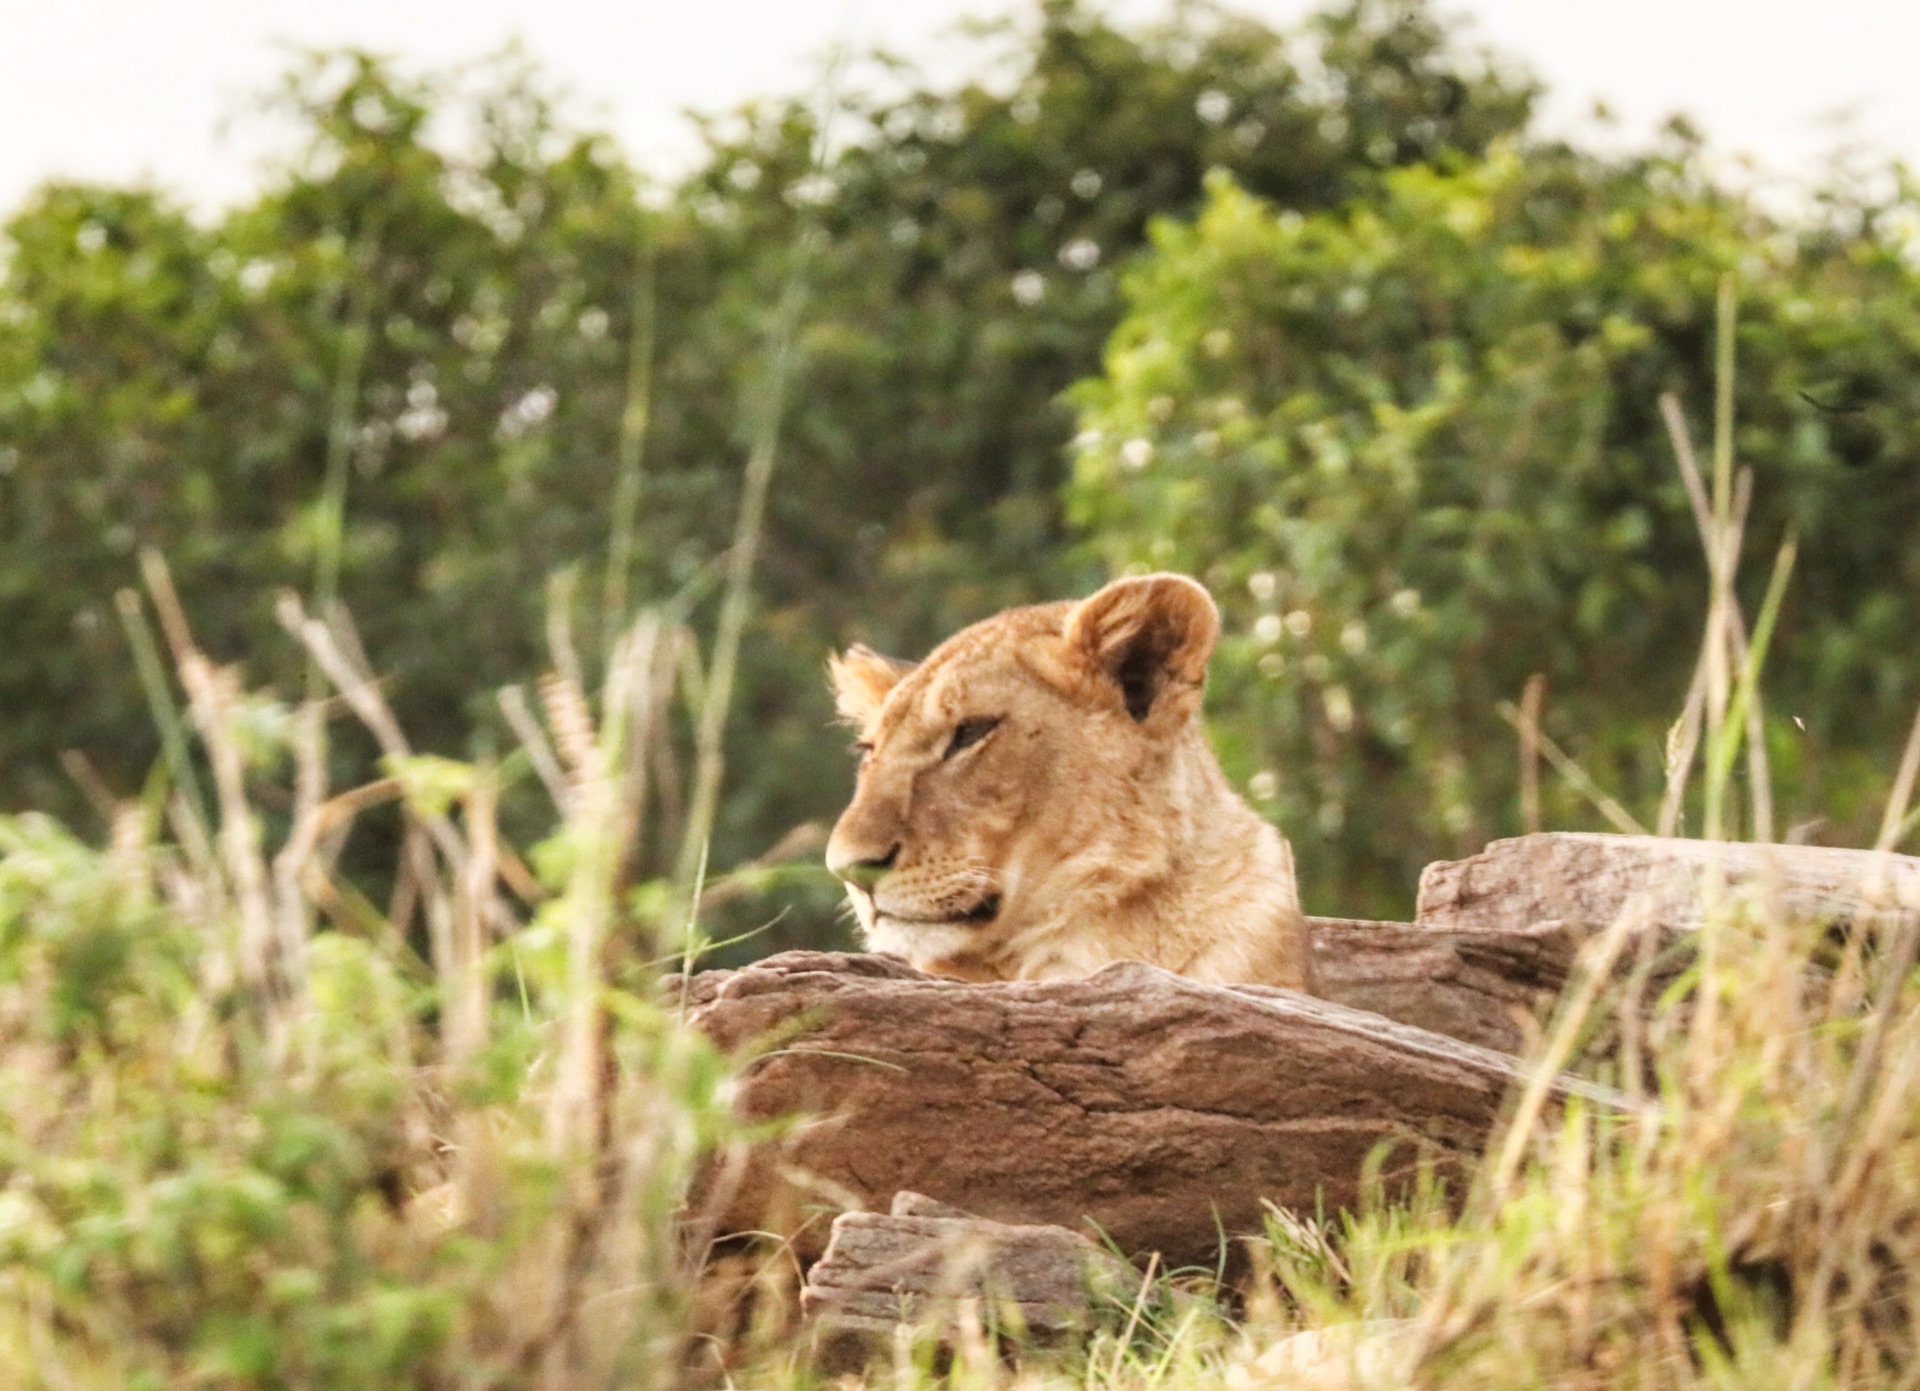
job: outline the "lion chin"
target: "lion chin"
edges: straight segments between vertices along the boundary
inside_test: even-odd
[[[1287,843],[1231,789],[1208,745],[1198,717],[1207,668],[1221,625],[1206,589],[1184,576],[1161,574],[1115,581],[1087,599],[1012,609],[960,631],[916,666],[857,647],[829,661],[839,711],[859,732],[859,785],[828,841],[827,866],[844,881],[868,948],[902,956],[923,971],[973,980],[1038,979],[1087,974],[1122,960],[1146,962],[1202,980],[1312,989],[1310,951]]]
[[[863,935],[869,950],[904,957],[925,971],[944,963],[953,963],[936,974],[965,975],[964,968],[959,965],[967,960],[977,935],[968,924],[955,922],[940,923],[876,916],[871,926],[863,926]]]

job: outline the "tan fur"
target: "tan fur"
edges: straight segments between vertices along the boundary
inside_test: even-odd
[[[1085,600],[1012,609],[962,630],[915,667],[855,647],[829,664],[840,713],[860,731],[863,759],[855,796],[832,831],[827,864],[844,880],[869,947],[907,957],[920,970],[975,980],[1037,979],[1088,974],[1119,960],[1142,960],[1204,981],[1312,988],[1309,949],[1287,842],[1232,791],[1206,741],[1198,718],[1207,662],[1219,633],[1218,613],[1203,587],[1180,575],[1155,575],[1114,582]],[[962,728],[978,740],[955,748]]]

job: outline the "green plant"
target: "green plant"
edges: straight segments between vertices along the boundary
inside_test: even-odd
[[[154,596],[217,791],[208,825],[178,791],[114,808],[111,848],[93,851],[43,815],[0,819],[0,1355],[24,1386],[433,1386],[661,1384],[688,1360],[693,1282],[673,1227],[691,1164],[729,1140],[723,1062],[651,990],[657,946],[624,908],[624,877],[644,793],[637,775],[672,689],[670,629],[646,614],[615,641],[599,701],[556,676],[546,701],[567,768],[562,821],[538,857],[552,877],[538,882],[500,833],[494,809],[515,762],[463,764],[414,754],[339,618],[322,624],[289,595],[282,614],[342,701],[387,749],[386,778],[333,794],[315,737],[318,699],[291,713],[251,696],[200,650],[157,564]],[[338,870],[355,819],[372,805],[398,800],[407,830],[392,910],[375,909]],[[293,808],[276,834],[257,810],[264,795]],[[291,751],[292,787],[275,775]]]
[[[1844,224],[1776,221],[1707,179],[1697,147],[1676,136],[1664,149],[1614,160],[1515,143],[1483,159],[1386,172],[1377,196],[1304,216],[1218,177],[1197,223],[1163,222],[1125,286],[1131,310],[1109,343],[1104,373],[1075,390],[1082,423],[1072,514],[1111,567],[1182,568],[1209,580],[1228,621],[1209,710],[1225,762],[1297,841],[1304,890],[1320,911],[1401,916],[1420,868],[1515,829],[1516,764],[1497,710],[1533,684],[1544,724],[1651,826],[1668,787],[1664,731],[1695,669],[1696,595],[1719,590],[1696,537],[1710,520],[1746,552],[1770,555],[1789,531],[1801,538],[1792,600],[1780,612],[1769,719],[1750,744],[1772,760],[1766,776],[1727,784],[1773,799],[1746,828],[1768,837],[1800,825],[1839,844],[1872,836],[1883,751],[1920,693],[1904,655],[1920,632],[1904,516],[1913,506],[1912,336],[1883,317],[1913,299],[1913,269],[1871,209]],[[1713,401],[1715,298],[1728,278],[1739,289],[1738,376],[1725,372],[1711,498],[1675,473],[1660,400]],[[1591,814],[1582,799],[1547,788],[1547,811],[1564,823]],[[1701,828],[1707,808],[1672,804],[1667,824]],[[1759,481],[1743,495],[1727,464],[1737,454]],[[1742,595],[1752,613],[1761,599],[1757,572]]]

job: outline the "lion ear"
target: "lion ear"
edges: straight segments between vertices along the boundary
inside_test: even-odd
[[[1144,722],[1150,714],[1183,706],[1191,713],[1203,688],[1207,664],[1221,631],[1217,609],[1204,587],[1183,575],[1164,573],[1114,581],[1077,605],[1068,615],[1062,633],[1069,647],[1117,686],[1128,713],[1137,722]]]
[[[861,644],[855,644],[844,653],[830,656],[828,663],[829,677],[840,717],[855,726],[865,725],[900,679],[913,669],[914,664],[882,656]]]

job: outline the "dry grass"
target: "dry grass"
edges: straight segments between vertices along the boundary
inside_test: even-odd
[[[33,1386],[416,1385],[438,1386],[667,1384],[690,1359],[689,1272],[672,1223],[692,1163],[727,1134],[721,1063],[650,997],[613,984],[623,965],[661,954],[627,904],[628,870],[647,806],[648,745],[662,736],[679,633],[645,615],[615,642],[597,700],[562,675],[548,678],[539,757],[554,767],[560,823],[530,858],[504,840],[495,813],[508,766],[458,764],[413,753],[343,619],[321,622],[287,597],[281,615],[333,689],[292,711],[243,691],[237,672],[200,652],[157,562],[150,590],[215,792],[207,814],[184,785],[112,811],[111,846],[95,852],[41,817],[0,822],[0,920],[6,976],[0,1092],[0,1359]],[[385,912],[337,869],[357,816],[395,799],[403,808],[402,850]],[[319,728],[336,704],[358,718],[382,748],[385,777],[340,793],[329,788]]]

